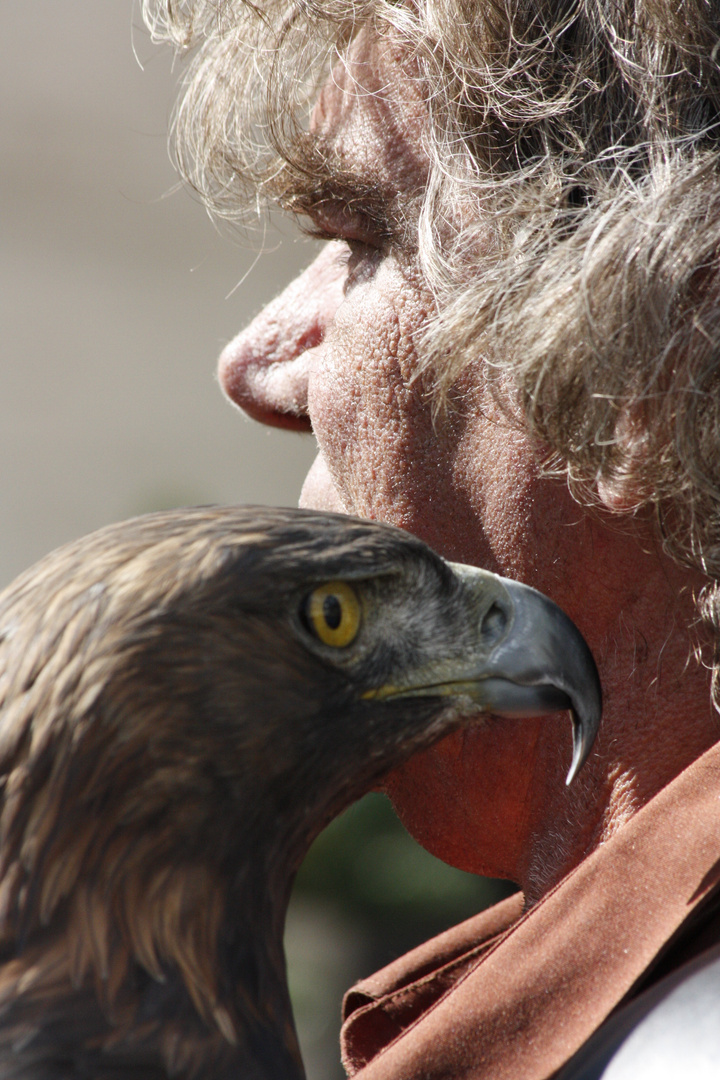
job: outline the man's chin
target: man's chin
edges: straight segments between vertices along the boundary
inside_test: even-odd
[[[305,479],[299,499],[299,506],[303,508],[321,510],[339,513],[348,513],[342,502],[321,454],[318,454]]]

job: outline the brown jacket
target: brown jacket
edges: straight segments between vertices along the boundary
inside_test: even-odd
[[[343,1059],[349,1074],[361,1080],[490,1080],[543,1080],[555,1074],[619,1004],[720,938],[720,920],[715,887],[720,880],[720,743],[716,745],[664,789],[608,842],[598,849],[525,915],[519,894],[425,944],[354,987],[345,998],[342,1039]]]

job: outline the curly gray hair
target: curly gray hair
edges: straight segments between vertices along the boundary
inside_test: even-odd
[[[430,173],[416,235],[420,263],[437,300],[437,315],[427,332],[427,354],[441,390],[449,388],[467,362],[483,357],[501,395],[510,384],[528,426],[548,448],[547,467],[566,472],[578,497],[634,512],[654,510],[665,543],[675,558],[701,570],[711,581],[699,598],[700,613],[720,642],[720,222],[720,0],[483,0],[417,0],[143,0],[145,18],[156,36],[170,38],[182,51],[198,47],[177,117],[179,165],[217,213],[232,217],[263,194],[280,199],[288,174],[313,171],[313,145],[306,126],[307,111],[321,81],[362,27],[401,43],[428,102]],[[720,651],[716,649],[714,693],[717,701]]]

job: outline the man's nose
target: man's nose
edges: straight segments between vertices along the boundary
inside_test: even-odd
[[[271,426],[308,431],[311,427],[307,409],[308,381],[316,354],[343,298],[347,249],[344,243],[332,241],[326,244],[315,261],[254,319],[252,323],[228,344],[219,358],[218,374],[221,387],[229,398],[253,418]]]

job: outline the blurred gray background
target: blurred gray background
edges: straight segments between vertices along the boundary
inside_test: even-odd
[[[0,42],[0,276],[2,362],[0,368],[0,587],[49,549],[106,523],[149,510],[197,502],[258,502],[294,505],[313,454],[312,438],[266,429],[243,419],[222,397],[213,374],[219,349],[313,256],[312,244],[293,237],[267,236],[263,258],[217,234],[199,203],[177,186],[166,148],[168,122],[176,92],[170,54],[151,45],[131,0],[1,0],[3,32]],[[411,842],[380,795],[365,798],[321,835],[302,869],[288,918],[287,946],[290,982],[309,1080],[332,1080],[342,1075],[337,1045],[340,997],[351,982],[506,893],[507,886],[455,872]]]
[[[294,505],[313,451],[311,438],[264,429],[243,419],[222,397],[213,374],[219,349],[313,254],[307,241],[267,237],[266,246],[276,248],[252,268],[256,252],[218,235],[198,201],[178,186],[167,152],[167,130],[177,82],[169,51],[151,45],[133,0],[2,0],[3,32],[0,42],[0,180],[2,347],[0,370],[0,586],[50,548],[110,521],[155,508],[198,502],[261,502]]]

